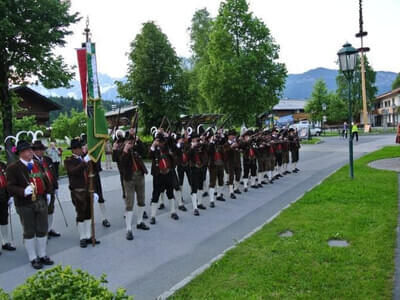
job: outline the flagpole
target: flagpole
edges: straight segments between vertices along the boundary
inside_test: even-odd
[[[88,164],[89,172],[89,176],[88,174],[89,180],[89,190],[90,200],[91,220],[91,233],[92,246],[94,247],[96,243],[95,232],[94,208],[94,176],[95,178],[94,169],[94,164],[92,160],[90,160]],[[84,32],[86,39],[86,43],[90,42],[89,16],[88,18],[87,16],[86,23],[86,29],[85,27]]]

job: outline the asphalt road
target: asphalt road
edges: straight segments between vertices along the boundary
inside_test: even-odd
[[[168,203],[166,209],[158,211],[157,222],[149,231],[134,231],[134,241],[125,240],[124,208],[118,173],[114,171],[102,171],[102,181],[111,228],[104,228],[101,224],[99,207],[95,207],[97,237],[102,241],[100,245],[83,249],[79,248],[79,238],[74,219],[75,213],[69,197],[68,184],[65,179],[61,180],[59,192],[69,225],[65,227],[58,205],[56,206],[55,229],[62,233],[61,237],[48,240],[48,254],[57,264],[70,265],[74,268],[81,268],[96,276],[106,273],[110,288],[124,287],[136,299],[153,299],[183,280],[194,271],[233,245],[247,234],[270,218],[334,171],[348,162],[348,142],[338,137],[325,138],[323,143],[316,145],[305,145],[301,147],[299,168],[302,172],[288,175],[273,184],[241,195],[235,200],[228,199],[225,187],[226,202],[216,202],[216,207],[201,211],[201,216],[197,217],[192,215],[188,186],[185,187],[184,196],[189,212],[178,212],[180,218],[177,222],[170,218]],[[28,263],[27,255],[22,243],[21,227],[17,214],[12,214],[16,251],[11,253],[3,251],[0,257],[0,287],[9,292],[35,272]],[[376,136],[361,136],[359,142],[355,142],[354,151],[355,158],[388,145],[394,144],[394,135],[378,135]],[[149,175],[146,179],[146,200],[149,204],[152,187]],[[148,205],[146,210],[150,215],[150,209]],[[208,205],[208,198],[204,201]]]

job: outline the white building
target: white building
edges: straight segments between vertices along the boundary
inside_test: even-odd
[[[370,114],[371,125],[378,127],[389,127],[396,126],[399,122],[400,108],[399,110],[400,104],[400,87],[391,91],[378,96],[376,98],[374,102],[374,107]]]

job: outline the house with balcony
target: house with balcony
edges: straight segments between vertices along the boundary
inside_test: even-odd
[[[377,127],[392,127],[396,126],[399,122],[400,106],[400,87],[389,92],[377,96],[374,102],[374,107],[370,114],[370,118],[372,126]]]

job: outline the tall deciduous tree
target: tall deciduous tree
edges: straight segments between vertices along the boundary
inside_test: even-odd
[[[127,83],[117,82],[119,94],[126,99],[132,100],[134,104],[139,106],[144,124],[146,132],[153,126],[158,126],[164,115],[173,120],[177,118],[181,112],[186,111],[187,93],[187,81],[180,65],[180,60],[170,44],[166,35],[162,33],[161,29],[152,22],[143,23],[141,33],[137,35],[131,45],[131,51],[129,55],[130,62],[128,68]]]
[[[315,121],[322,121],[323,117],[323,116],[326,112],[323,111],[323,104],[325,104],[328,108],[329,97],[330,97],[324,80],[321,79],[316,81],[313,88],[312,94],[310,99],[307,103],[305,107],[305,111],[310,114],[312,120]]]
[[[362,97],[361,72],[360,57],[358,57],[351,88],[352,106],[352,113],[354,118],[358,119],[363,108]],[[375,98],[377,92],[377,88],[375,84],[376,80],[376,73],[370,65],[366,56],[364,56],[365,68],[366,87],[367,105],[369,111],[373,106],[373,102]],[[340,71],[336,79],[337,85],[337,93],[340,98],[345,100],[347,104],[348,98],[348,82],[344,76]]]
[[[9,89],[11,85],[26,83],[34,79],[39,79],[46,88],[53,88],[63,86],[68,86],[69,80],[73,77],[73,73],[64,62],[62,56],[56,56],[53,51],[55,47],[66,45],[65,37],[73,32],[67,30],[69,25],[77,22],[79,18],[77,13],[70,14],[70,1],[36,0],[37,1],[25,0],[16,1],[8,0],[0,0],[0,92],[1,114],[3,125],[3,136],[12,135],[12,103]]]
[[[190,45],[192,53],[191,62],[192,60],[193,65],[192,69],[188,71],[190,81],[189,88],[191,99],[190,107],[193,112],[210,112],[211,108],[206,98],[202,96],[199,89],[200,73],[201,68],[209,63],[207,49],[209,41],[209,38],[212,27],[213,21],[209,13],[206,8],[202,9],[196,10],[193,16],[191,27],[189,28],[191,40],[191,44]]]
[[[212,29],[208,46],[208,52],[209,63],[201,68],[201,77],[200,90],[214,111],[235,115],[234,122],[239,125],[243,122],[254,123],[256,115],[269,109],[278,102],[285,83],[286,73],[285,65],[277,62],[279,49],[265,24],[250,12],[246,0],[229,0],[221,3],[218,15]]]
[[[392,90],[397,89],[395,88],[400,88],[400,72],[395,79],[392,85]]]

